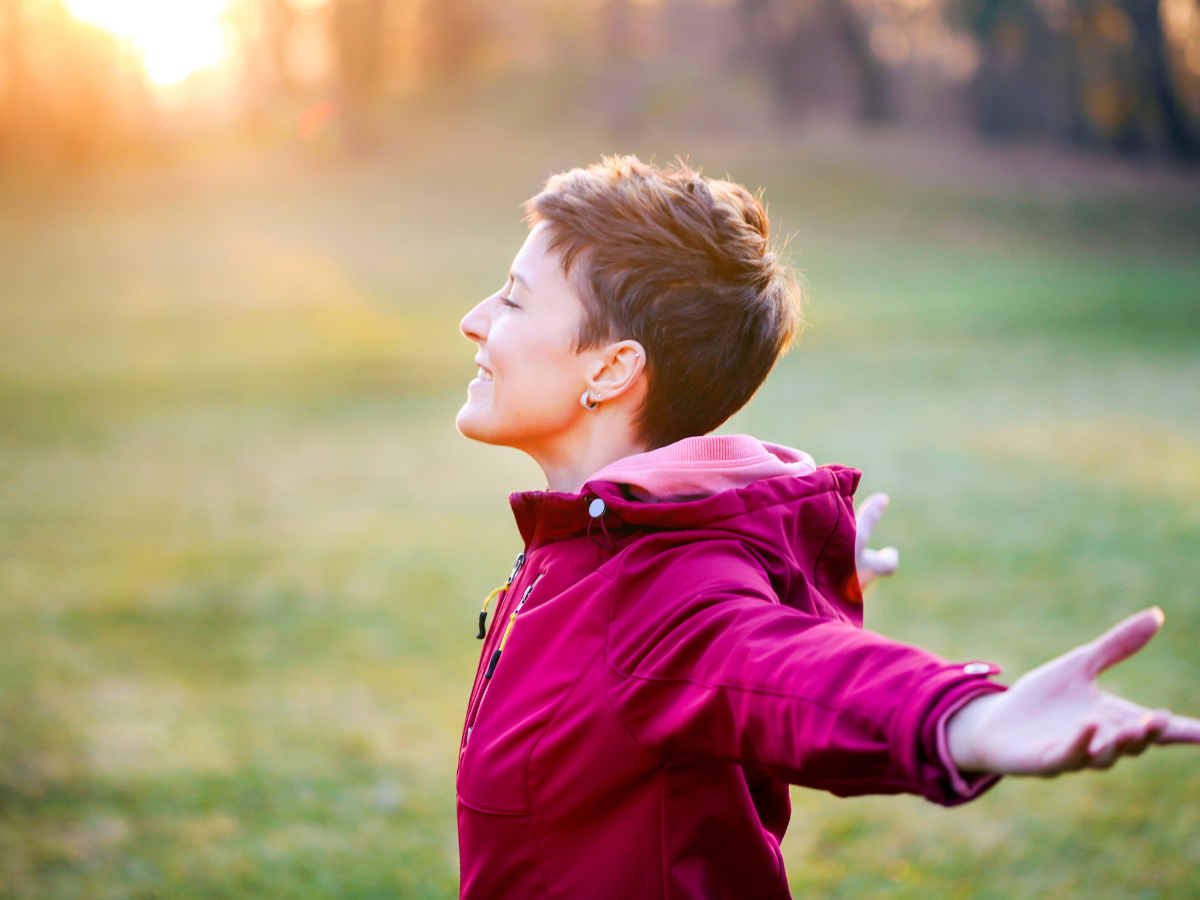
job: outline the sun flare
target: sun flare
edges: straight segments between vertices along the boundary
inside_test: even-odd
[[[147,76],[157,85],[166,87],[177,83],[193,73],[220,63],[227,53],[227,40],[220,22],[231,0],[66,0],[66,4],[77,19],[96,25],[127,41],[140,53]]]

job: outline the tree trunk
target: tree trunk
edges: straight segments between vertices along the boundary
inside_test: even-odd
[[[1170,152],[1179,159],[1192,162],[1200,158],[1200,147],[1179,97],[1178,91],[1172,74],[1166,41],[1161,25],[1158,0],[1124,0],[1123,7],[1134,27],[1139,80],[1138,91],[1147,93],[1150,108],[1156,111],[1161,121]]]
[[[857,76],[859,91],[859,116],[867,122],[878,122],[889,118],[890,109],[886,71],[871,49],[869,39],[865,25],[846,0],[825,0],[830,16],[836,26]]]
[[[331,21],[337,64],[338,90],[342,101],[346,136],[351,145],[361,147],[370,142],[369,110],[375,95],[382,69],[382,37],[381,33],[384,0],[334,0]]]

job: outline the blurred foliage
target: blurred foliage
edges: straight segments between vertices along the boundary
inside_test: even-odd
[[[170,87],[152,87],[140,70],[137,46],[72,18],[65,3],[115,8],[125,0],[0,0],[0,158],[48,163],[178,151],[180,143],[215,133],[249,135],[271,142],[300,141],[319,157],[363,150],[406,125],[415,104],[455,110],[500,94],[528,120],[551,125],[564,107],[585,112],[615,135],[636,135],[654,122],[705,120],[714,129],[758,127],[819,116],[901,123],[922,129],[973,130],[988,138],[1056,143],[1138,156],[1196,160],[1200,154],[1200,11],[1195,0],[426,0],[222,0],[225,60]]]
[[[16,157],[59,160],[72,163],[117,151],[133,141],[152,139],[157,128],[153,98],[136,59],[113,35],[74,19],[62,4],[51,0],[0,0],[0,159]]]
[[[508,570],[519,540],[504,495],[540,484],[536,468],[517,453],[462,441],[452,424],[474,365],[456,322],[475,300],[497,288],[524,234],[519,205],[548,173],[615,149],[609,132],[584,114],[536,129],[500,98],[480,116],[418,111],[387,153],[339,158],[215,151],[185,164],[131,165],[0,185],[0,898],[454,897],[457,866],[453,780],[461,718],[477,656],[476,603]],[[645,131],[619,148],[662,160],[676,155],[765,189],[774,224],[809,283],[808,331],[749,407],[728,426],[864,469],[863,491],[888,490],[893,500],[878,539],[901,546],[903,569],[868,601],[868,626],[955,659],[994,658],[1012,677],[1144,605],[1161,604],[1168,626],[1146,652],[1105,677],[1112,689],[1196,714],[1200,493],[1200,202],[1192,182],[1045,158],[1041,171],[930,139],[915,143],[783,129],[715,135],[698,125],[691,131]],[[784,852],[795,894],[832,897],[1173,898],[1200,894],[1200,788],[1193,751],[1171,749],[1121,764],[1114,772],[1051,782],[1008,782],[967,808],[945,811],[908,797],[844,801],[800,790]]]

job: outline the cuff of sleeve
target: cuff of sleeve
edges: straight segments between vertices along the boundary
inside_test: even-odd
[[[941,665],[909,699],[902,714],[903,727],[899,736],[903,765],[917,785],[915,792],[940,805],[954,806],[976,798],[994,785],[1000,778],[990,774],[966,775],[959,772],[949,753],[945,732],[948,719],[971,700],[977,697],[1006,690],[1005,686],[989,680],[989,676],[999,673],[999,668],[989,663],[972,662],[958,665]]]
[[[950,753],[946,732],[947,724],[952,716],[969,702],[981,696],[1001,692],[1007,689],[1002,685],[982,678],[961,683],[944,694],[931,710],[922,733],[922,757],[935,761],[944,774],[940,780],[948,789],[938,801],[946,805],[957,805],[974,799],[995,785],[1002,776],[985,773],[960,773]],[[987,675],[999,673],[997,667],[989,667]]]

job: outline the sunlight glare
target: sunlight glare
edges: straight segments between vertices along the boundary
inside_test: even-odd
[[[179,82],[196,71],[213,66],[224,58],[227,50],[226,39],[220,21],[231,0],[66,0],[66,4],[76,19],[96,25],[127,41],[139,51],[147,75],[155,84],[165,87]]]

